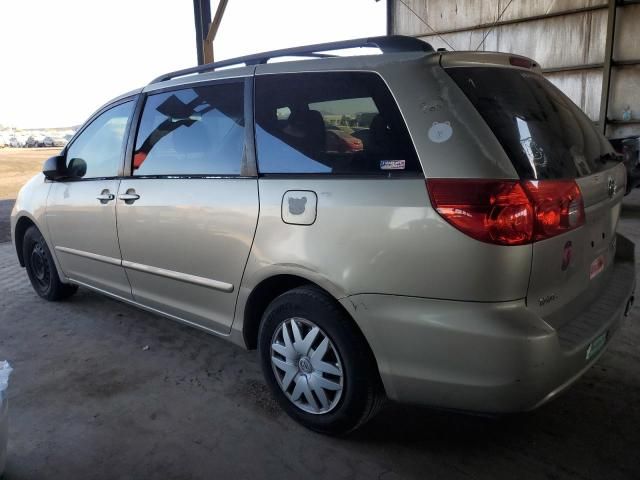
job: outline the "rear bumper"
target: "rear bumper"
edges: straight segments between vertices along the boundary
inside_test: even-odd
[[[463,302],[373,294],[351,296],[341,301],[356,320],[373,350],[387,394],[392,399],[404,402],[486,413],[504,413],[531,410],[543,404],[571,385],[596,362],[619,327],[635,288],[635,266],[632,242],[619,235],[616,260],[609,285],[599,298],[585,308],[580,315],[556,330],[526,307],[524,300],[498,303]],[[591,344],[606,333],[605,346],[587,359],[587,352]]]

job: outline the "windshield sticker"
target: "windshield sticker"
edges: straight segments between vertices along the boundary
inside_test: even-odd
[[[453,130],[451,126],[449,121],[444,122],[433,122],[433,123],[428,132],[428,136],[431,141],[435,143],[442,143],[447,141],[453,135]]]
[[[406,161],[404,160],[381,160],[380,163],[380,169],[383,170],[404,170],[406,167]]]

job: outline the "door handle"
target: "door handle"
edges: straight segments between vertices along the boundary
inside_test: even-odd
[[[118,197],[119,199],[124,201],[127,204],[132,204],[141,197],[139,196],[141,195],[136,194],[134,189],[128,189],[125,194],[120,194]]]
[[[106,189],[101,192],[102,193],[95,198],[101,202],[99,203],[105,204],[115,199],[115,195],[111,193],[108,189]]]

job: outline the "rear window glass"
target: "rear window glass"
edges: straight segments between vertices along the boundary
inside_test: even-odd
[[[376,74],[355,72],[326,72],[316,73],[265,75],[256,77],[256,137],[259,172],[265,173],[308,174],[374,174],[383,175],[422,172],[418,160],[400,113],[384,82]]]
[[[454,67],[446,70],[471,101],[497,137],[521,178],[528,179],[548,179],[575,178],[589,175],[611,167],[617,162],[611,147],[603,136],[599,134],[591,120],[559,90],[540,75],[532,72],[509,68],[491,67]]]

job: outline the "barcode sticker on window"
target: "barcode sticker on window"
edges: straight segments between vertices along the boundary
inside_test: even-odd
[[[381,160],[380,163],[380,169],[383,170],[404,170],[406,167],[406,161],[404,160]]]

